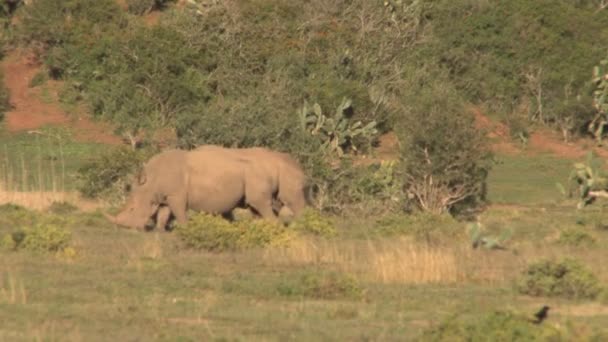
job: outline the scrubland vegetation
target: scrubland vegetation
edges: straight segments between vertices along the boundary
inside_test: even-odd
[[[13,203],[0,208],[0,340],[248,340],[599,341],[608,338],[605,323],[608,319],[608,228],[603,193],[608,187],[601,157],[574,160],[525,149],[535,130],[560,131],[565,144],[581,140],[601,148],[606,123],[608,13],[604,1],[594,0],[458,0],[392,1],[188,0],[33,0],[29,2],[0,0],[0,57],[27,50],[41,66],[38,73],[28,81],[31,89],[59,88],[58,102],[69,112],[82,111],[113,126],[126,143],[122,147],[78,141],[68,127],[46,127],[18,134],[0,129],[0,189]],[[314,189],[312,206],[289,226],[237,215],[236,222],[193,212],[187,225],[175,225],[171,232],[138,232],[114,227],[101,214],[123,204],[133,176],[147,158],[166,147],[192,148],[203,143],[235,147],[264,146],[293,154],[303,165]],[[491,127],[479,124],[479,115],[507,128],[506,141],[524,146],[513,154],[491,148],[497,139]],[[11,93],[0,83],[0,113],[10,113]],[[63,194],[45,202],[44,208],[15,199],[27,193],[33,203],[50,194]],[[378,154],[386,137],[397,139],[390,158]],[[533,314],[548,304],[548,318],[539,320]],[[65,202],[72,191],[83,197]],[[96,204],[85,211],[84,200]]]

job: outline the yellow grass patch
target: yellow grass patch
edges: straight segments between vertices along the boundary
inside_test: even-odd
[[[0,274],[0,303],[15,304],[27,304],[27,294],[22,281],[17,277],[10,273],[5,274]]]
[[[103,205],[96,201],[84,199],[76,192],[63,192],[41,191],[24,192],[0,190],[0,205],[7,204],[13,204],[36,210],[45,210],[54,202],[67,202],[75,206],[84,211],[91,211],[101,207]]]

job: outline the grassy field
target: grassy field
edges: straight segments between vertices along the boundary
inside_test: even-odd
[[[76,142],[71,136],[69,130],[52,127],[17,134],[8,132],[4,129],[0,129],[0,170],[2,187],[7,190],[24,191],[74,191],[76,171],[86,159],[91,157],[105,148],[102,144]]]
[[[370,340],[416,340],[426,330],[454,315],[475,322],[497,310],[510,310],[529,317],[546,303],[552,307],[547,323],[561,332],[563,340],[580,340],[603,328],[608,320],[608,297],[602,296],[594,300],[573,300],[523,296],[516,291],[516,284],[527,264],[544,258],[575,257],[589,266],[602,284],[608,284],[608,250],[602,247],[608,242],[608,220],[602,217],[602,202],[577,212],[573,204],[559,198],[553,182],[562,180],[569,163],[550,157],[501,157],[506,163],[499,164],[490,184],[490,196],[496,203],[477,218],[489,234],[513,231],[506,250],[473,249],[464,224],[453,221],[421,222],[393,219],[388,230],[385,221],[373,219],[337,218],[338,236],[331,238],[299,236],[289,246],[231,252],[213,253],[187,249],[175,233],[144,233],[121,229],[109,224],[99,213],[61,212],[58,224],[72,233],[70,253],[36,253],[25,250],[0,252],[0,341],[91,341],[121,340],[197,341]],[[28,213],[16,215],[13,208],[3,207],[0,222],[0,236],[10,233],[27,221]],[[580,245],[559,242],[563,231],[582,231],[594,240],[594,244]],[[434,234],[423,236],[411,234],[417,224],[438,224]],[[69,153],[80,154],[85,147]]]

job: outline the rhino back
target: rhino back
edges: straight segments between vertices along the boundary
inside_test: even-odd
[[[189,152],[187,164],[188,187],[188,205],[192,210],[203,211],[213,213],[225,213],[235,208],[242,201],[245,191],[245,180],[244,173],[248,165],[248,161],[240,160],[222,148],[210,148],[208,149],[197,149]]]
[[[185,173],[187,152],[182,150],[173,149],[159,153],[153,157],[145,164],[144,169],[146,180],[146,185],[165,195],[172,195],[183,190],[186,185],[187,178]]]

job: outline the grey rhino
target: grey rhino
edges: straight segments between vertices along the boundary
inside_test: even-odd
[[[289,212],[296,216],[308,205],[305,194],[306,178],[298,163],[286,153],[276,152],[263,148],[233,149],[212,145],[205,145],[191,151],[173,149],[162,152],[151,158],[144,166],[138,178],[132,185],[132,192],[123,211],[114,217],[106,215],[112,222],[124,226],[143,229],[150,218],[156,217],[156,228],[164,227],[172,214],[179,224],[185,224],[187,220],[187,211],[192,210],[228,216],[234,208],[247,206],[264,218],[277,220],[272,204],[275,196]]]

